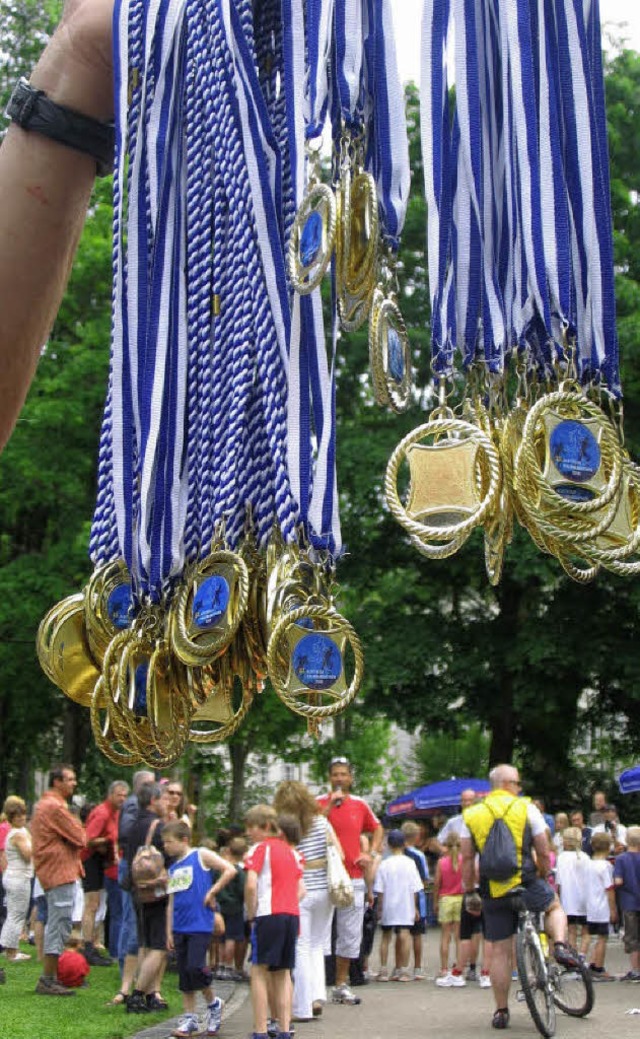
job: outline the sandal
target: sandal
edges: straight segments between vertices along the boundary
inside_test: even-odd
[[[496,1029],[506,1029],[509,1025],[510,1014],[508,1008],[503,1008],[495,1010],[492,1020],[492,1027]]]
[[[126,1005],[128,1000],[129,996],[121,991],[120,991],[110,1000],[104,1005],[109,1006],[121,1006]]]
[[[379,982],[389,982],[389,973],[387,967],[382,967],[378,973],[376,980]]]
[[[406,970],[395,971],[393,980],[399,982],[409,982],[413,981],[413,976]]]

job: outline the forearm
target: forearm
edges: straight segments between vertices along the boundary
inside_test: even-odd
[[[90,156],[13,125],[8,130],[0,151],[0,272],[0,448],[7,441],[30,385],[43,345],[49,333],[62,298],[83,224],[95,177],[96,163]],[[48,44],[30,78],[31,85],[46,92],[53,101],[103,121],[113,115],[112,78],[108,54],[91,45],[91,33],[96,30],[96,19],[102,18],[97,30],[105,36],[105,26],[110,24],[110,3],[86,0],[66,5],[70,11]]]

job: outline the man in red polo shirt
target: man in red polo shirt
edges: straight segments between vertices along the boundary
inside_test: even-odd
[[[117,879],[117,844],[119,811],[127,796],[129,788],[127,782],[116,780],[110,784],[106,799],[91,811],[86,822],[86,832],[87,846],[82,855],[85,873],[83,878],[84,906],[82,923],[83,953],[89,964],[96,966],[108,966],[114,961],[100,954],[94,945],[94,935],[96,914],[99,907],[102,890],[106,889],[109,915],[109,951],[115,960],[117,956],[119,931],[121,919],[121,894]]]
[[[336,910],[336,977],[331,1002],[356,1006],[361,1001],[347,985],[350,960],[359,958],[365,905],[365,890],[364,869],[371,860],[379,857],[383,839],[383,827],[363,798],[350,794],[353,778],[352,768],[346,757],[332,759],[329,772],[330,793],[318,799],[324,813],[333,827],[344,851],[346,868],[353,882],[355,899],[352,907]],[[360,839],[363,834],[371,835],[371,854],[362,853]]]

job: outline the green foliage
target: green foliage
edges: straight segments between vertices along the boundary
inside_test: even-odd
[[[482,777],[487,774],[489,758],[489,737],[479,724],[471,724],[457,735],[447,733],[435,735],[426,732],[422,734],[414,750],[414,754],[417,771],[417,784],[426,784],[438,781],[448,776],[455,777]]]

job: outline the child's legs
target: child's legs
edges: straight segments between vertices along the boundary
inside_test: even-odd
[[[423,934],[419,933],[415,933],[412,935],[412,939],[414,962],[414,967],[421,970],[422,964]]]
[[[224,951],[223,958],[225,966],[233,968],[235,963],[235,949],[236,943],[234,939],[225,940],[224,945]]]
[[[592,962],[596,968],[603,968],[605,960],[607,938],[603,935],[598,935],[596,939]]]
[[[401,928],[396,937],[396,969],[403,970],[408,967],[411,944],[411,937],[408,928]]]
[[[449,966],[449,944],[451,941],[451,930],[453,926],[452,924],[443,924],[441,928],[441,970],[448,970]]]
[[[454,922],[452,926],[452,935],[455,945],[455,962],[459,969],[463,969],[460,967],[461,959],[460,934],[460,922],[458,921]]]
[[[253,963],[251,970],[251,994],[253,1013],[253,1021],[254,1031],[261,1034],[266,1033],[267,1028],[268,1008],[268,970],[266,966]]]
[[[209,935],[202,933],[180,934],[174,934],[174,944],[178,969],[179,981],[179,987],[182,993],[185,1013],[194,1013],[196,1005],[196,993],[203,991],[208,1002],[212,1002],[213,994],[211,987],[211,971],[207,964],[207,955],[209,943]]]
[[[390,944],[391,930],[383,930],[381,935],[380,950],[380,963],[382,967],[387,967],[389,944]]]
[[[281,1031],[288,1032],[290,1026],[292,990],[291,975],[289,970],[278,970],[269,972],[270,981],[272,988],[274,1002],[275,1016],[278,1020]]]

